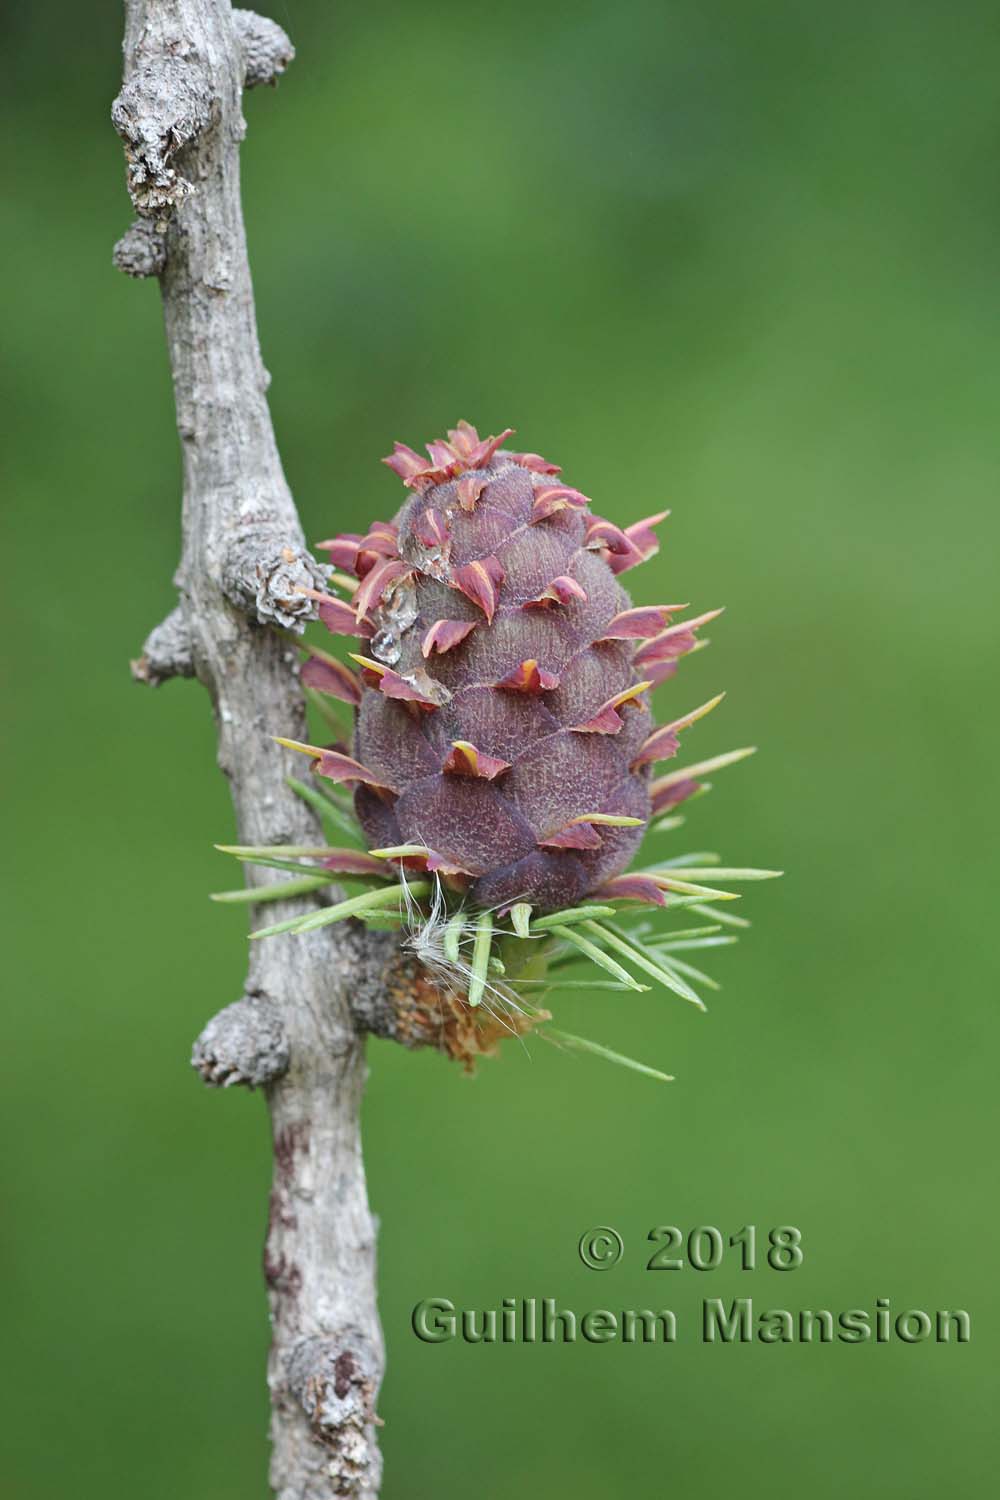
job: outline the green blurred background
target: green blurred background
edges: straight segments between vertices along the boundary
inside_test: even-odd
[[[712,966],[724,985],[706,1017],[663,995],[564,997],[560,1020],[678,1075],[668,1087],[536,1044],[485,1064],[473,1082],[440,1059],[373,1044],[365,1131],[389,1364],[382,1397],[387,1497],[727,1493],[814,1497],[979,1495],[995,1472],[995,1127],[996,529],[998,38],[994,5],[729,0],[485,6],[278,0],[300,56],[279,90],[249,97],[245,203],[275,427],[310,537],[392,511],[401,491],[377,460],[394,437],[416,444],[464,416],[554,458],[618,521],[672,505],[663,552],[633,579],[639,600],[729,606],[711,646],[661,692],[676,713],[727,687],[726,705],[687,739],[689,757],[760,742],[763,754],[723,775],[660,853],[706,848],[789,873],[743,898],[754,929]],[[3,1029],[5,1494],[241,1500],[266,1494],[265,1308],[259,1264],[270,1168],[264,1100],[204,1090],[186,1065],[192,1037],[241,988],[244,922],[205,899],[230,877],[210,845],[232,831],[205,695],[195,684],[135,689],[126,662],[170,605],[178,539],[178,460],[157,290],[111,271],[110,245],[129,223],[120,149],[106,117],[119,75],[119,7],[53,2],[8,15],[4,97],[5,480],[7,997]],[[675,1348],[422,1346],[408,1329],[412,1304],[434,1294],[473,1308],[547,1294],[574,1308],[672,1305],[682,1326]],[[703,1347],[695,1335],[701,1297],[751,1295],[759,1307],[966,1307],[974,1322],[969,1346]],[[800,1225],[807,1261],[795,1275],[643,1271],[652,1225]],[[603,1276],[580,1265],[575,1242],[594,1223],[621,1230],[626,1259]]]

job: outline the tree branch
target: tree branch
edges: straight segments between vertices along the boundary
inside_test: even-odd
[[[303,543],[299,520],[282,471],[265,397],[267,378],[260,356],[239,194],[239,147],[244,131],[242,87],[274,81],[294,54],[280,27],[220,0],[126,0],[124,83],[111,115],[125,146],[128,188],[138,220],[116,249],[115,262],[130,274],[160,276],[183,459],[183,541],[177,609],[151,634],[135,674],[148,682],[195,673],[210,691],[218,725],[220,765],[230,779],[240,843],[315,843],[311,814],[285,787],[288,755],[271,741],[272,733],[304,738],[304,711],[289,646],[262,622],[300,628],[309,606],[297,588],[323,582]],[[374,1407],[384,1360],[374,1284],[374,1228],[366,1197],[359,1124],[364,1072],[363,1043],[347,997],[378,987],[379,948],[355,933],[333,926],[307,936],[253,945],[245,999],[221,1011],[196,1044],[194,1063],[208,1082],[265,1086],[272,1119],[275,1168],[265,1260],[273,1327],[269,1374],[272,1402],[272,1484],[281,1500],[321,1500],[345,1494],[371,1500],[380,1485]],[[279,905],[281,916],[309,908],[301,900]],[[274,878],[259,869],[250,880]]]

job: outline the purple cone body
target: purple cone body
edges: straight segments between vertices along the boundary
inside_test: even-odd
[[[336,566],[353,568],[360,580],[353,600],[362,670],[351,764],[363,768],[355,793],[357,813],[372,848],[417,844],[429,852],[425,861],[482,908],[526,901],[545,911],[573,905],[626,869],[644,833],[643,826],[609,826],[606,817],[650,818],[650,764],[639,756],[654,727],[641,685],[668,675],[664,659],[642,671],[643,641],[660,631],[668,616],[661,611],[645,631],[620,622],[632,604],[617,575],[655,550],[649,522],[623,531],[593,515],[585,496],[559,483],[554,468],[532,454],[512,454],[461,423],[447,442],[428,445],[433,464],[399,445],[389,462],[413,491],[392,523],[326,544]]]

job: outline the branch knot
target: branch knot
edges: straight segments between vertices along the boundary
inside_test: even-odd
[[[159,276],[166,266],[166,240],[164,234],[152,219],[137,218],[126,233],[114,246],[112,260],[115,267],[130,276],[137,278]]]
[[[128,192],[139,215],[166,218],[194,189],[194,185],[171,165],[171,160],[202,133],[217,117],[218,106],[199,66],[179,56],[164,55],[143,66],[128,79],[111,107],[112,123],[125,144]]]
[[[142,655],[130,664],[133,678],[138,682],[155,687],[173,677],[193,677],[195,672],[190,633],[182,608],[178,605],[149,635],[143,647]]]
[[[321,567],[300,545],[292,545],[269,525],[265,523],[243,528],[225,560],[222,581],[223,590],[232,603],[249,612],[261,623],[301,629],[305,621],[315,617],[315,606],[303,590],[323,589],[328,583]]]
[[[373,1405],[378,1383],[378,1363],[373,1357],[365,1337],[357,1330],[347,1330],[340,1338],[322,1337],[303,1338],[293,1347],[286,1367],[288,1388],[302,1408],[316,1437],[325,1445],[329,1455],[328,1471],[335,1494],[350,1496],[367,1495],[377,1491],[381,1461],[372,1429],[378,1422]]]
[[[287,1070],[290,1058],[288,1042],[278,1013],[272,1003],[258,996],[247,996],[223,1009],[206,1026],[194,1044],[191,1063],[206,1084],[216,1087],[244,1086],[251,1089],[273,1082]]]
[[[251,88],[266,84],[274,86],[296,54],[288,36],[277,23],[250,10],[234,9],[233,17],[242,46],[245,60],[245,88]]]

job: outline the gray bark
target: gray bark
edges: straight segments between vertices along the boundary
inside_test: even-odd
[[[265,396],[268,381],[260,356],[239,194],[239,146],[245,130],[241,104],[244,85],[273,82],[294,53],[281,28],[223,0],[126,0],[123,87],[112,108],[113,122],[125,145],[128,187],[138,221],[116,248],[115,262],[130,274],[160,276],[183,462],[183,544],[176,610],[152,633],[134,672],[153,684],[173,675],[197,675],[210,692],[218,728],[220,765],[230,780],[241,844],[312,843],[318,837],[310,814],[283,784],[293,756],[271,742],[273,733],[304,739],[304,712],[290,648],[268,624],[298,629],[311,606],[297,588],[323,583],[307,551],[278,455]],[[363,1040],[347,996],[377,991],[384,952],[354,932],[332,927],[310,935],[252,944],[245,998],[220,1012],[196,1044],[194,1063],[208,1082],[265,1087],[272,1119],[275,1167],[264,1267],[271,1305],[272,1485],[280,1500],[323,1500],[336,1495],[375,1497],[381,1476],[373,1412],[384,1360],[374,1281],[374,1227],[367,1200],[358,1123],[364,1076]],[[279,918],[307,908],[301,900],[267,908]],[[259,870],[251,880],[285,879]]]

